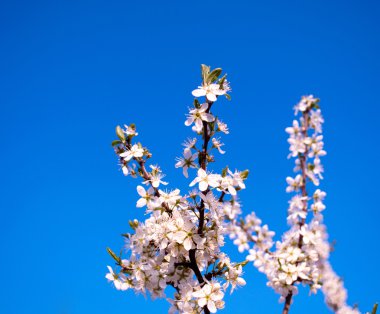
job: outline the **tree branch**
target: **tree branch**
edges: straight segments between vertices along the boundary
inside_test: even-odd
[[[290,306],[292,302],[292,298],[293,294],[294,293],[290,292],[289,293],[286,297],[284,307],[282,313],[283,314],[288,314],[290,309]]]

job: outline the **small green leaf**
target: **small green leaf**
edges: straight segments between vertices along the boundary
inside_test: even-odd
[[[211,132],[214,132],[215,128],[215,121],[211,122],[208,123],[210,128]],[[213,136],[213,135],[214,134],[210,135]]]
[[[206,82],[208,75],[210,71],[210,67],[205,65],[206,64],[201,64],[202,78],[203,82]]]
[[[118,145],[122,143],[120,140],[115,140],[113,141],[112,141],[111,145],[114,146]]]
[[[126,140],[125,135],[121,127],[118,125],[116,128],[116,134],[123,143]]]
[[[121,264],[121,260],[120,257],[119,257],[108,247],[107,246],[107,250],[109,254],[119,265]]]
[[[222,171],[222,177],[226,177],[228,169],[228,166],[226,166]]]
[[[245,266],[250,262],[247,260],[244,261],[239,263],[239,266],[240,264],[243,268]]]
[[[194,99],[194,107],[198,109],[201,107],[200,102],[199,103],[198,99]]]
[[[134,219],[133,221],[131,220],[129,220],[129,224],[132,229],[135,230],[137,229],[135,228],[137,228],[139,224],[138,220]]]
[[[227,74],[225,74],[220,78],[219,83],[220,89],[223,89],[223,86],[227,76]]]
[[[207,77],[207,83],[213,83],[218,79],[222,72],[222,69],[221,68],[217,68],[215,69],[210,73],[209,74]]]
[[[231,96],[229,94],[225,94],[225,97],[228,98],[226,99],[230,101],[231,100]]]
[[[247,178],[249,174],[249,170],[248,169],[243,171],[240,173],[240,176],[243,180],[247,179]]]

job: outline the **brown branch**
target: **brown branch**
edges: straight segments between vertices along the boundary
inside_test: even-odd
[[[218,271],[213,271],[206,274],[205,275],[204,277],[208,280],[210,280],[214,277],[216,277],[221,275],[226,271],[223,268]]]
[[[210,135],[208,131],[208,124],[206,121],[202,121],[203,123],[203,144],[202,148],[201,157],[199,160],[200,167],[204,170],[206,171],[207,167],[208,145],[210,139]],[[203,234],[204,220],[204,214],[205,208],[203,199],[202,198],[201,203],[199,209],[199,219],[198,234],[201,235]],[[208,101],[207,100],[208,106],[207,110],[206,108],[206,113],[210,113],[211,107],[213,103]],[[207,195],[210,189],[206,189],[208,190],[202,192],[203,195]]]
[[[210,139],[210,135],[208,133],[208,123],[205,121],[203,121],[203,141],[202,150],[199,156],[199,164],[202,169],[206,171],[207,167],[208,144]],[[196,261],[196,250],[192,248],[189,252],[190,263],[190,267],[193,271],[198,281],[201,285],[205,283],[202,273],[200,271]],[[202,236],[203,232],[205,213],[205,206],[202,198],[199,208],[199,217],[198,234]],[[205,113],[209,113],[213,102],[207,102],[209,105]],[[206,305],[203,309],[205,314],[209,314],[210,312]],[[206,191],[202,192],[204,196],[209,192],[209,188]]]
[[[306,189],[307,173],[306,175],[308,149],[306,147],[305,151],[302,156],[299,156],[300,162],[300,166],[302,174],[302,180],[301,191],[302,195],[305,199],[303,201],[304,206],[303,207],[303,211],[307,214],[308,201],[307,198],[308,194]],[[309,114],[309,110],[306,110],[303,114],[304,124],[302,127],[302,133],[305,139],[309,135],[307,134],[308,126]],[[303,240],[303,236],[300,234],[299,238],[298,247],[301,249]],[[302,219],[299,224],[300,228],[305,224],[306,220],[306,218],[302,218]]]
[[[218,200],[219,202],[223,202],[224,201],[224,197],[226,194],[223,190]]]
[[[293,294],[294,293],[290,292],[289,293],[286,297],[284,307],[282,313],[283,314],[288,314],[290,309],[290,306],[292,302],[292,298]]]

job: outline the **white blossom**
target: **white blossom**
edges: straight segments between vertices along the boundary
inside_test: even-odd
[[[206,96],[207,100],[214,102],[217,100],[217,96],[223,95],[227,92],[225,90],[221,89],[220,88],[219,84],[211,84],[207,85],[203,85],[198,87],[198,89],[193,90],[192,94],[193,94],[194,97],[199,97]]]
[[[211,313],[216,313],[216,312],[218,308],[220,309],[224,307],[224,302],[221,302],[224,296],[224,294],[222,291],[219,283],[218,283],[213,282],[205,284],[200,290],[194,292],[193,295],[197,300],[199,306],[202,307],[207,306],[207,307]]]
[[[119,156],[124,158],[124,160],[129,161],[133,158],[141,158],[143,155],[144,151],[142,148],[135,144],[129,149],[128,149],[124,152],[120,154],[121,155]]]
[[[224,123],[218,119],[217,118],[217,123],[218,131],[223,132],[221,133],[229,134],[229,130],[227,124]]]
[[[225,145],[219,141],[221,140],[214,138],[212,138],[212,143],[214,148],[217,148],[220,154],[224,154],[226,152],[224,151],[220,148]]]
[[[189,126],[194,123],[194,130],[198,133],[202,131],[203,127],[203,121],[208,122],[213,122],[216,118],[211,114],[207,112],[209,105],[208,103],[203,103],[200,108],[197,108],[190,110],[187,120],[186,120],[184,125]]]
[[[126,281],[126,277],[122,274],[116,275],[113,270],[110,266],[107,266],[109,273],[107,273],[105,277],[110,281],[113,282],[114,285],[117,290],[121,290],[124,291],[128,289],[129,287],[128,283]]]
[[[189,186],[191,187],[198,183],[199,183],[199,188],[202,192],[207,190],[209,186],[214,187],[214,188],[219,186],[219,175],[207,173],[204,169],[200,168],[198,171],[197,176],[190,184]]]
[[[183,169],[183,173],[186,178],[188,178],[188,169],[191,168],[197,168],[197,166],[195,162],[198,157],[198,153],[194,153],[194,155],[189,149],[185,149],[183,154],[183,158],[177,158],[177,162],[175,165],[176,168],[178,168],[182,167]]]

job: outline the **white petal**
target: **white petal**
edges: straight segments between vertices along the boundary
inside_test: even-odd
[[[198,177],[203,178],[207,176],[207,174],[205,170],[201,168],[200,167],[197,173]]]
[[[189,150],[185,149],[183,154],[186,159],[189,159],[192,155],[192,154],[191,150]]]
[[[197,298],[201,298],[204,297],[204,293],[202,289],[201,289],[199,290],[198,290],[192,293],[193,296]],[[206,304],[205,302],[204,305]]]
[[[188,234],[184,231],[178,231],[174,234],[173,238],[176,242],[182,244],[184,241],[187,235]]]
[[[219,290],[219,292],[214,292],[212,296],[212,300],[217,301],[222,300],[224,296],[224,293]]]
[[[205,103],[203,103],[198,111],[200,112],[204,112],[208,109],[208,105],[209,106],[207,102]]]
[[[213,93],[216,95],[224,95],[226,92],[223,90],[219,89],[215,89],[214,91],[213,89]]]
[[[129,171],[128,167],[124,166],[123,165],[122,170],[123,173],[126,177],[129,173]]]
[[[215,117],[211,114],[207,113],[203,113],[201,114],[202,120],[209,122],[211,122],[215,120]]]
[[[158,188],[159,184],[160,184],[159,180],[152,180],[152,185],[154,188]]]
[[[211,285],[207,284],[202,288],[204,292],[206,295],[210,295],[212,290],[212,289]]]
[[[204,96],[206,95],[206,91],[202,88],[198,89],[192,91],[192,95],[195,97],[199,97]]]
[[[240,276],[237,280],[237,283],[241,286],[242,286],[246,285],[246,281],[242,278]]]
[[[130,151],[128,150],[124,152],[119,155],[121,157],[127,157],[130,153]]]
[[[199,184],[199,190],[203,192],[203,191],[207,190],[208,186],[208,183],[204,181],[200,181]]]
[[[107,266],[108,269],[111,274],[114,274],[113,269],[109,266]]]
[[[183,174],[187,179],[188,177],[188,167],[186,166],[184,167],[183,168]]]
[[[121,282],[119,280],[115,280],[114,283],[115,286],[117,290],[120,290],[121,288]]]
[[[138,208],[139,208],[143,207],[147,204],[146,199],[142,198],[141,198],[137,201],[136,206]]]
[[[183,243],[184,248],[188,251],[192,248],[192,240],[189,236],[188,239],[187,237]]]
[[[217,96],[216,98],[215,94],[209,92],[206,96],[209,101],[215,102],[217,100]]]
[[[189,185],[191,187],[195,185],[195,184],[199,182],[199,178],[198,177],[194,179]]]
[[[141,186],[137,186],[137,191],[140,196],[143,197],[146,195],[146,190]]]
[[[198,118],[195,120],[195,124],[196,130],[200,132],[202,130],[203,126],[202,120]]]
[[[236,189],[232,186],[230,186],[232,185],[228,186],[228,190],[231,195],[235,196],[236,194]]]
[[[124,156],[124,160],[129,161],[132,159],[133,156],[130,152],[125,158]]]
[[[198,300],[198,304],[200,307],[204,307],[205,306],[207,302],[205,298],[201,298]]]
[[[207,307],[211,313],[216,313],[217,311],[215,304],[212,300],[209,300],[207,304]]]
[[[192,117],[190,117],[185,121],[185,125],[188,126],[190,126],[194,121],[194,117],[190,116]]]

